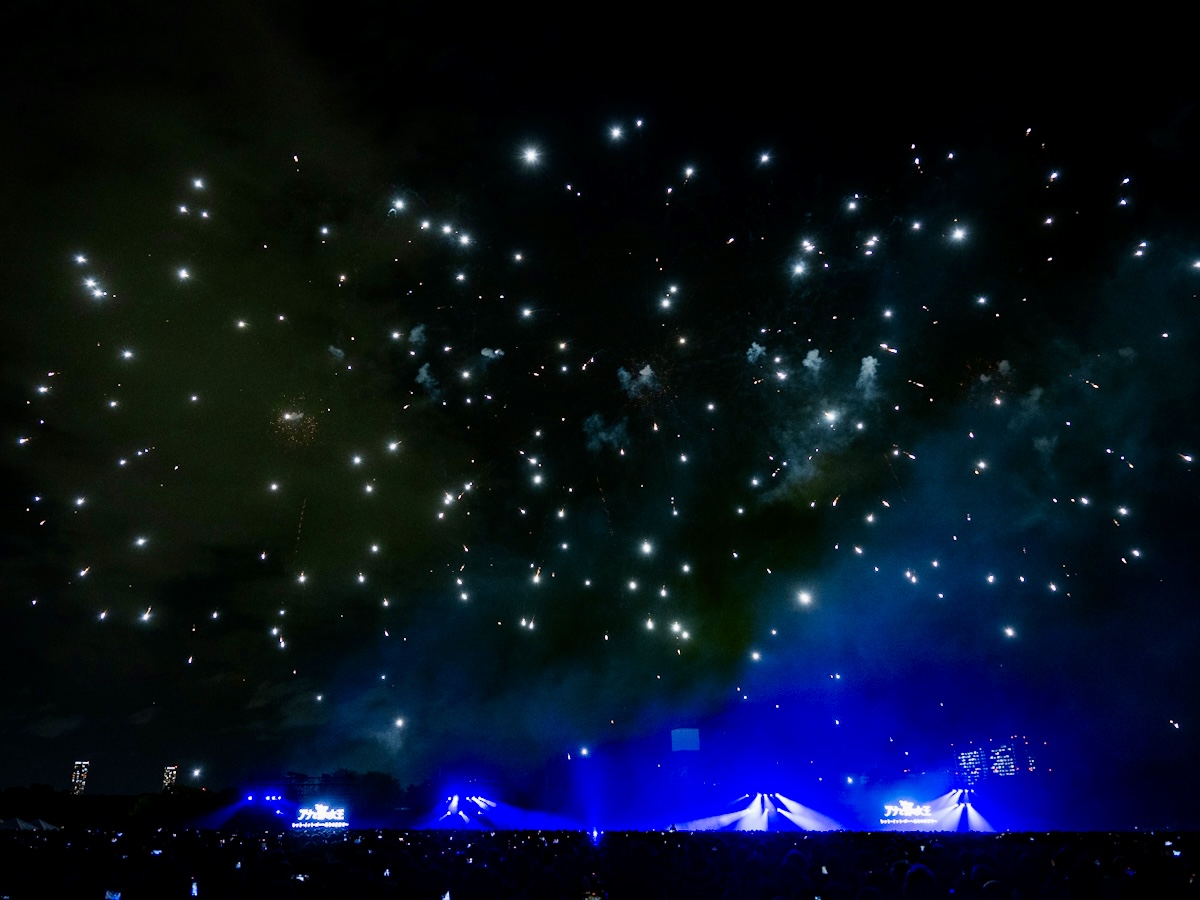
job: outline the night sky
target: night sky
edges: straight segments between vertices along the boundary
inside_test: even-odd
[[[1064,778],[1131,795],[1171,778],[1181,804],[1196,795],[1196,509],[1200,438],[1195,411],[1200,240],[1197,120],[1191,99],[1082,57],[1096,78],[1051,60],[1040,85],[1001,53],[937,55],[932,43],[829,66],[769,27],[769,22],[621,36],[627,23],[606,20],[585,40],[568,24],[475,22],[461,35],[455,12],[427,6],[383,18],[218,4],[200,16],[134,4],[108,18],[67,10],[27,31],[5,63],[6,180],[2,376],[2,767],[4,783],[65,786],[73,759],[90,759],[95,792],[153,790],[166,763],[178,763],[189,783],[222,786],[258,772],[383,769],[410,783],[462,762],[525,771],[579,750],[661,739],[682,725],[718,735],[742,728],[762,759],[818,758],[828,772],[898,764],[901,745],[921,767],[945,763],[952,745],[1021,733],[1046,744]]]

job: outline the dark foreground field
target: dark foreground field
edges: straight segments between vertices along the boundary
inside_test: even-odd
[[[826,900],[866,898],[1164,898],[1200,896],[1195,873],[1194,835],[1186,833],[1025,833],[973,834],[628,832],[591,834],[583,832],[374,831],[317,834],[180,831],[125,832],[60,831],[0,833],[0,898],[179,898],[195,896],[217,898],[532,898],[644,897],[649,898],[820,898]]]

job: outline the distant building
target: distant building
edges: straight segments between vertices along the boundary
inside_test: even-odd
[[[1008,777],[1036,772],[1038,767],[1031,742],[1024,736],[1013,735],[1001,741],[988,740],[988,746],[976,746],[970,743],[967,749],[957,751],[955,757],[955,774],[971,787],[986,779]]]
[[[681,728],[671,730],[671,746],[672,752],[698,752],[700,748],[700,734],[699,729],[687,728]]]
[[[986,777],[988,773],[987,752],[981,748],[973,748],[968,750],[962,751],[957,754],[957,774],[965,780],[968,787],[973,786]]]
[[[1029,741],[1023,737],[1011,736],[1009,740],[991,750],[989,756],[991,775],[999,777],[1012,776],[1022,773],[1033,773],[1036,769],[1036,762],[1029,745]]]
[[[178,776],[178,765],[168,765],[163,768],[162,789],[166,791],[176,786]]]
[[[71,777],[71,794],[78,796],[83,794],[85,789],[90,765],[90,761],[76,761],[74,764]]]
[[[674,802],[682,803],[686,800],[695,798],[707,781],[706,771],[709,761],[701,751],[700,730],[695,728],[677,728],[670,731],[670,754],[659,757],[662,774],[666,776],[668,795]]]

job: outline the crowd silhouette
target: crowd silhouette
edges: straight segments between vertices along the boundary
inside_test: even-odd
[[[71,829],[52,832],[17,831],[0,834],[0,898],[158,898],[423,898],[540,900],[610,898],[870,900],[877,898],[1048,898],[1167,898],[1200,896],[1189,833],[1055,833],[947,834],[841,832],[835,833],[398,831],[357,831],[326,834],[254,833],[164,829],[129,832]]]

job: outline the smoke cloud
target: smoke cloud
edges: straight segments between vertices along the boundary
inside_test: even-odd
[[[430,373],[430,364],[426,363],[421,366],[415,379],[416,383],[424,387],[431,397],[436,398],[440,395],[437,379]]]
[[[649,363],[641,369],[636,377],[632,376],[625,368],[618,368],[617,376],[625,393],[630,397],[635,399],[658,388],[658,383]]]
[[[625,419],[621,419],[610,426],[606,426],[602,415],[597,412],[588,417],[583,424],[583,429],[586,436],[587,449],[592,452],[599,452],[606,444],[618,450],[628,445],[628,434]]]
[[[878,363],[877,359],[872,356],[862,358],[860,372],[856,382],[856,386],[861,389],[866,397],[872,397],[875,391],[876,379],[876,374]]]

